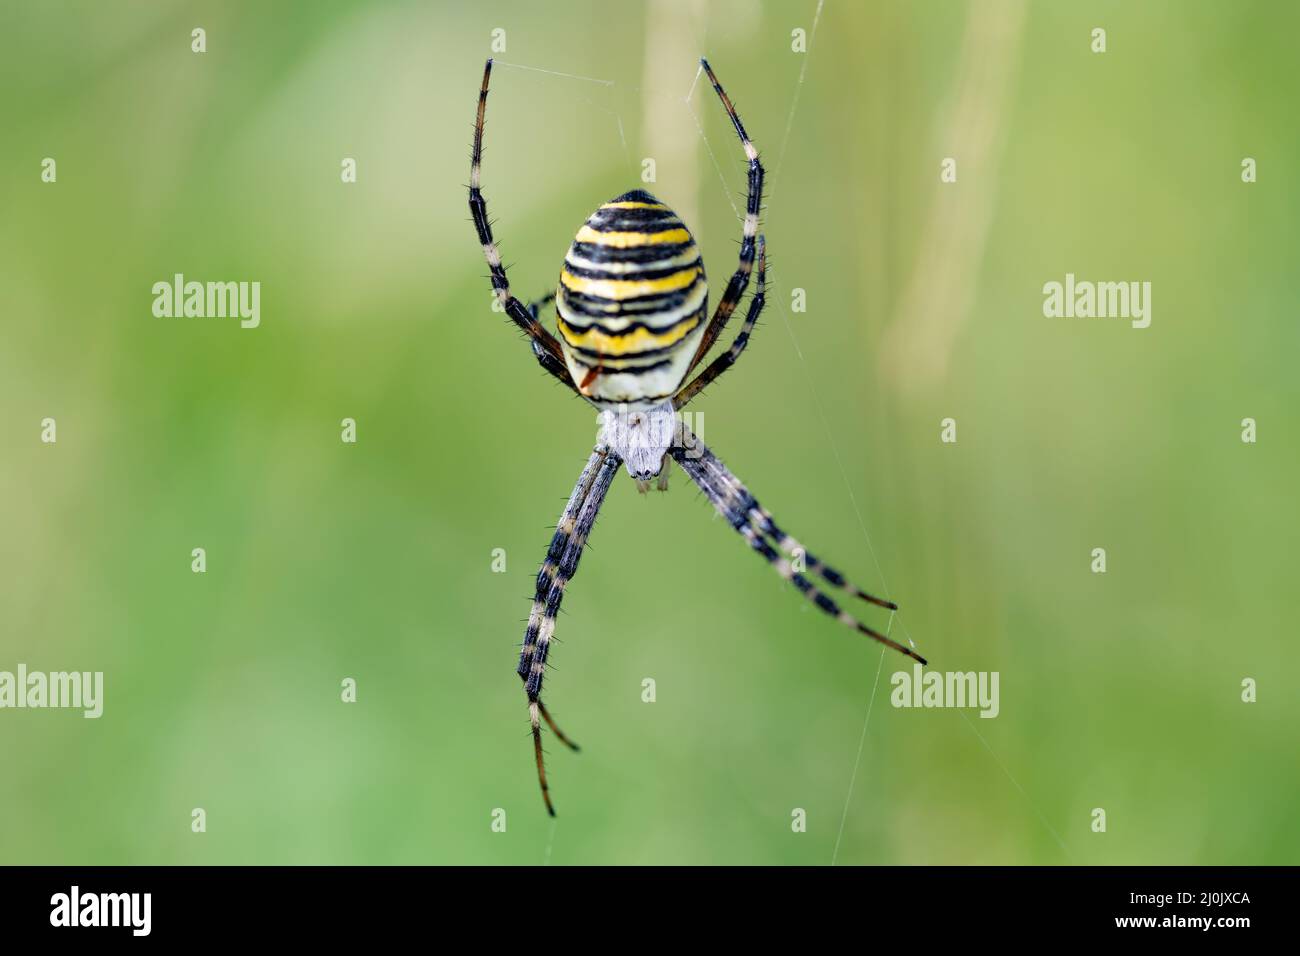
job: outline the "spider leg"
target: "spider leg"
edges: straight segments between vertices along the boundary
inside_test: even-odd
[[[620,457],[605,446],[597,446],[580,476],[563,514],[537,579],[536,595],[525,634],[518,671],[526,690],[540,786],[549,813],[554,817],[555,813],[549,794],[541,745],[540,720],[544,719],[561,740],[574,749],[578,749],[558,728],[547,712],[541,700],[544,673],[556,619],[567,584],[576,573],[585,544],[605,496],[621,462]]]
[[[557,293],[553,291],[539,299],[531,302],[526,306],[527,311],[534,321],[540,321],[540,311],[542,307],[555,300]]]
[[[574,751],[578,753],[581,749],[577,743],[563,733],[549,713],[539,698],[537,703],[541,716],[546,722],[552,731],[562,743]]]
[[[545,600],[551,585],[555,568],[559,565],[575,528],[579,512],[588,495],[598,467],[605,455],[605,450],[598,446],[593,452],[578,479],[561,516],[536,581],[535,596],[524,636],[517,672],[522,681],[527,685],[545,608]],[[542,753],[538,719],[539,713],[560,740],[576,750],[577,746],[559,730],[540,699],[530,694],[530,715],[540,784],[549,813],[555,815],[549,796]]]
[[[555,570],[561,561],[574,531],[580,510],[589,492],[598,468],[609,451],[603,446],[597,446],[593,451],[579,477],[562,513],[536,580],[535,596],[524,636],[517,673],[526,683],[541,625],[546,597],[549,592]]]
[[[570,388],[574,388],[559,343],[528,309],[511,293],[505,270],[489,221],[486,203],[480,188],[483,128],[492,62],[490,58],[486,64],[478,101],[471,161],[469,196],[469,206],[478,237],[490,269],[492,285],[498,300],[509,317],[529,338],[536,358],[546,371]]]
[[[703,491],[718,511],[746,540],[750,547],[764,557],[778,573],[825,613],[861,633],[925,664],[926,660],[914,651],[862,623],[814,585],[808,578],[794,569],[789,560],[770,544],[765,535],[771,536],[785,547],[794,548],[800,546],[777,528],[770,516],[747,489],[709,449],[688,433],[683,424],[681,438],[669,452]],[[891,603],[875,599],[851,585],[838,573],[805,553],[809,566],[830,583],[849,593],[889,607]]]
[[[839,590],[888,610],[899,610],[895,602],[878,597],[859,588],[847,580],[844,575],[815,556],[799,542],[780,528],[766,509],[754,501],[748,516],[770,540],[787,555],[793,557],[802,556],[806,568]],[[744,487],[707,448],[702,446],[701,458],[719,485],[731,489],[734,494],[749,494]]]
[[[755,503],[753,517],[761,529],[785,553],[790,556],[801,555],[807,568],[828,583],[846,593],[880,607],[893,611],[898,610],[898,606],[895,602],[880,598],[865,591],[848,581],[842,573],[821,561],[796,540],[778,527],[765,509]]]
[[[897,603],[870,594],[848,581],[843,574],[819,559],[799,542],[777,525],[769,512],[754,500],[748,516],[770,540],[788,556],[801,557],[806,568],[839,590],[888,610],[898,610]],[[718,486],[742,498],[750,493],[710,450],[687,432],[684,440],[692,443],[687,452],[700,460]]]
[[[673,400],[674,408],[679,410],[701,391],[712,383],[734,364],[747,345],[752,331],[765,304],[766,267],[765,238],[760,234],[757,241],[758,259],[756,292],[749,306],[744,323],[730,348],[716,357],[692,382],[679,390]]]
[[[665,457],[660,474],[656,482],[657,491],[664,492],[668,491],[671,459]]]
[[[755,147],[750,140],[734,107],[705,59],[701,59],[701,65],[728,114],[739,137],[748,163],[748,190],[745,217],[743,223],[738,267],[732,276],[701,339],[688,371],[702,361],[723,329],[746,290],[755,257],[755,245],[763,190],[764,170]]]

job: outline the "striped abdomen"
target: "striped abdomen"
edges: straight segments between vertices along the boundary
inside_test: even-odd
[[[566,256],[556,296],[558,332],[570,373],[584,395],[596,403],[657,404],[671,395],[681,383],[707,323],[707,285],[702,258],[690,232],[673,211],[645,191],[635,190],[602,205],[584,224]]]

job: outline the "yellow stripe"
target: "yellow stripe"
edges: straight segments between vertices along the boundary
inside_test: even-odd
[[[640,296],[681,290],[691,285],[701,273],[697,265],[658,279],[598,279],[575,276],[566,269],[562,270],[560,281],[564,288],[573,292],[619,301]]]
[[[672,345],[687,336],[699,323],[702,316],[702,312],[659,335],[644,328],[638,328],[631,333],[619,336],[611,336],[594,327],[581,334],[577,333],[565,323],[562,317],[557,316],[557,326],[565,340],[570,346],[590,349],[612,356],[631,354]]]
[[[603,204],[602,209],[667,209],[668,207],[661,203],[649,203],[633,201],[622,201],[620,202],[610,202]]]
[[[638,320],[662,330],[681,321],[691,313],[701,308],[707,300],[707,284],[701,276],[701,280],[684,292],[681,304],[675,308],[665,308],[653,299],[640,300],[660,307],[652,310],[630,309],[624,303],[613,301],[607,302],[584,303],[580,312],[572,307],[562,286],[557,289],[557,311],[573,328],[584,330],[593,324],[597,324],[610,334],[621,334],[629,325]],[[601,316],[591,314],[594,309],[607,315]]]
[[[677,243],[689,241],[691,237],[686,228],[680,228],[651,233],[641,232],[598,232],[585,224],[578,232],[575,241],[617,248],[637,247],[647,245]]]

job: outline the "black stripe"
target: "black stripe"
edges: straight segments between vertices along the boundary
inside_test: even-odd
[[[609,326],[601,322],[595,322],[585,325],[579,324],[561,316],[567,326],[579,333],[584,333],[594,328],[611,337],[620,337],[632,334],[640,328],[656,335],[663,335],[670,331],[702,317],[706,311],[703,307],[674,322],[658,326],[637,320],[629,321],[627,326],[616,331],[611,330]]]
[[[592,214],[587,221],[587,225],[598,231],[640,231],[653,232],[685,227],[679,217],[670,209],[647,209],[601,208]]]
[[[568,256],[576,256],[596,263],[611,262],[635,264],[656,261],[680,256],[696,248],[694,240],[676,243],[649,244],[626,247],[615,247],[583,242],[575,242],[571,245]]]
[[[616,197],[610,201],[611,203],[624,202],[638,202],[663,205],[658,199],[651,194],[641,189],[635,189],[624,193]]]
[[[757,158],[749,162],[748,177],[748,190],[747,213],[757,215],[760,211],[764,177],[764,170]]]
[[[572,275],[585,278],[622,281],[637,281],[661,279],[692,268],[702,269],[702,261],[698,256],[694,261],[655,269],[644,269],[627,272],[616,272],[603,269],[576,266],[566,257],[565,267]]]
[[[637,376],[667,367],[673,359],[669,357],[644,365],[638,365],[616,368],[612,368],[602,365],[605,374],[623,374]],[[588,369],[597,367],[595,362],[590,363],[580,362],[583,367]]]
[[[598,323],[609,318],[624,318],[630,313],[640,313],[652,318],[654,313],[680,308],[703,281],[701,276],[685,288],[665,293],[657,293],[617,300],[573,291],[561,285],[559,289],[559,298],[575,312]],[[605,310],[601,306],[616,306],[616,311]]]
[[[820,592],[815,592],[813,599],[817,606],[828,614],[834,616],[838,616],[840,612],[838,605],[826,595]],[[811,583],[807,589],[801,588],[801,590],[811,590]]]
[[[599,217],[593,216],[584,224],[597,233],[608,233],[631,232],[653,235],[682,230],[689,232],[681,221],[675,219],[652,222],[634,221],[628,221],[618,217]]]
[[[486,204],[479,187],[470,187],[469,194],[469,202],[475,227],[478,235],[480,245],[486,245],[492,242],[493,238],[491,234],[487,216]]]

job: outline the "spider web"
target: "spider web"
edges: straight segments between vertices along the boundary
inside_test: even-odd
[[[877,574],[883,596],[892,601],[892,594],[845,467],[834,432],[825,413],[815,378],[810,372],[788,311],[778,296],[772,296],[767,305],[778,309],[805,382],[805,393],[810,395]],[[784,163],[826,0],[818,0],[774,166],[768,173],[764,209],[770,206]],[[831,867],[837,863],[874,709],[887,648],[882,645],[851,770],[830,863]],[[1018,793],[1068,860],[1075,858],[1055,828],[963,710],[954,710]],[[718,177],[719,186],[738,221],[744,218],[698,112],[693,101],[704,69],[699,66],[681,103],[690,113],[701,142]],[[647,87],[496,59],[495,66],[543,74],[580,83],[633,92],[643,92]],[[613,117],[624,157],[630,169],[635,169],[621,112],[586,97],[579,97],[583,102]],[[917,648],[898,611],[892,611],[884,634],[891,636],[896,621],[910,647]],[[544,865],[550,864],[558,820],[552,822],[545,850]],[[697,31],[696,38],[700,49],[706,48]],[[763,216],[770,229],[772,215]]]

